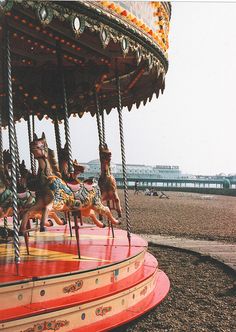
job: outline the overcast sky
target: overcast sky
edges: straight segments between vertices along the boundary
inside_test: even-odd
[[[166,88],[163,95],[138,109],[133,108],[131,112],[124,110],[124,128],[126,148],[126,163],[153,165],[179,165],[183,173],[201,174],[236,173],[236,114],[236,3],[177,2],[172,4],[172,14],[170,36],[169,63],[169,70],[166,77]],[[98,139],[95,119],[86,114],[82,119],[72,118],[71,129],[73,156],[83,163],[98,158]],[[106,117],[107,143],[111,149],[113,162],[121,162],[117,112],[113,111],[110,115]],[[21,157],[27,159],[28,144],[26,126],[22,124],[17,126],[20,147]],[[50,122],[45,121],[37,124],[36,129],[38,135],[44,130],[48,139],[50,147],[55,147],[53,127]]]

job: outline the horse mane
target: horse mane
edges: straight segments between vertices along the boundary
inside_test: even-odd
[[[56,159],[55,154],[53,150],[48,148],[48,160],[52,169],[54,175],[55,175],[61,178],[61,174],[60,172],[58,163]]]

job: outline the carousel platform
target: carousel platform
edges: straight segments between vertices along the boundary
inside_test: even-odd
[[[52,330],[57,331],[89,331],[106,331],[128,322],[143,314],[162,301],[169,291],[169,280],[165,273],[158,268],[158,262],[147,250],[147,242],[138,236],[132,234],[130,247],[129,245],[126,232],[116,228],[114,240],[110,228],[100,229],[88,226],[80,227],[80,243],[81,259],[77,255],[77,249],[75,237],[70,237],[68,227],[49,228],[45,233],[36,232],[31,233],[29,243],[30,254],[28,256],[22,237],[21,246],[21,263],[17,265],[14,262],[14,253],[12,243],[0,243],[0,331],[9,332],[27,332]]]

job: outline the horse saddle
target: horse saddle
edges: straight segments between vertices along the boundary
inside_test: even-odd
[[[83,186],[84,187],[89,191],[92,191],[94,188],[93,184],[87,183],[70,182],[67,182],[68,187],[73,191],[71,192],[76,192],[80,190]]]
[[[23,200],[28,199],[29,195],[29,192],[28,191],[24,191],[26,192],[17,193],[18,198],[21,200]]]

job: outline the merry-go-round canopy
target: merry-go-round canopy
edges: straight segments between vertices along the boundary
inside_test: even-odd
[[[165,75],[168,69],[168,37],[171,8],[169,2],[97,1],[47,1],[13,0],[0,0],[0,33],[1,43],[0,94],[2,118],[2,125],[7,125],[7,114],[6,99],[7,91],[5,63],[6,46],[5,39],[8,30],[10,41],[13,93],[14,120],[26,119],[30,114],[37,115],[40,120],[45,116],[53,119],[56,113],[59,119],[63,119],[63,108],[61,84],[59,77],[59,63],[63,69],[67,94],[69,115],[77,114],[81,117],[85,112],[96,113],[95,90],[98,95],[101,108],[108,113],[117,105],[117,98],[116,76],[120,78],[122,105],[130,110],[135,103],[138,108],[141,102],[145,103],[152,98],[153,94],[159,95],[159,91],[164,91]]]

